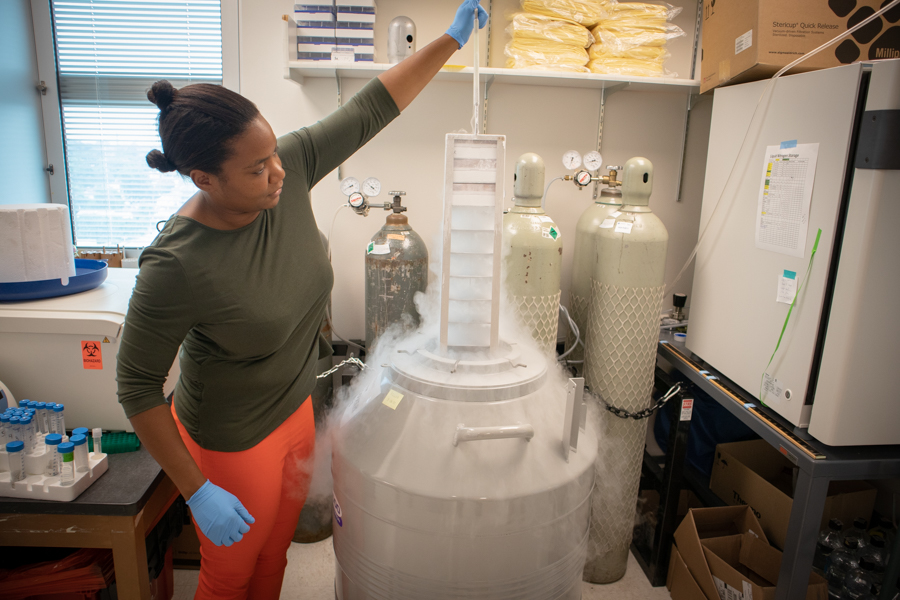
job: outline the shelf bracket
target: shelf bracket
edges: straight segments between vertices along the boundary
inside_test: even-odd
[[[676,202],[682,202],[682,197],[684,176],[685,158],[687,147],[687,137],[690,120],[690,114],[700,97],[699,94],[691,94],[687,97],[684,121],[684,125],[682,133],[682,146],[677,173],[678,173],[678,179],[676,183]]]
[[[630,84],[626,81],[621,83],[605,86],[601,90],[598,124],[597,151],[602,154],[602,146],[603,130],[605,115],[605,106],[607,97],[612,94],[627,88]],[[600,179],[594,182],[593,193],[593,200],[598,199]]]
[[[335,68],[336,93],[337,107],[339,110],[342,106],[342,83],[339,69]],[[343,163],[338,166],[336,171],[337,177],[339,182],[343,180]]]
[[[486,79],[484,86],[483,103],[482,134],[487,134],[488,103],[490,89],[494,81],[494,75],[492,75]]]

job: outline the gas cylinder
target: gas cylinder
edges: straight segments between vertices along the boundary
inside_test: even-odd
[[[562,242],[559,228],[544,211],[541,205],[544,188],[544,178],[545,168],[543,159],[535,153],[525,153],[516,162],[514,185],[514,206],[503,218],[503,249],[506,291],[521,323],[529,330],[541,349],[549,353],[555,352],[557,342]]]
[[[600,228],[595,235],[595,256],[590,273],[591,294],[587,319],[584,369],[586,386],[606,404],[633,412],[649,407],[650,403],[663,297],[668,234],[664,225],[649,209],[649,198],[652,190],[653,168],[649,160],[638,157],[626,161],[622,186],[622,205],[612,224]],[[596,485],[592,497],[592,517],[585,580],[597,583],[615,582],[624,575],[631,541],[647,421],[620,418],[605,410],[601,410],[601,427],[598,446],[600,459],[596,464]]]
[[[404,328],[410,329],[418,326],[419,316],[414,303],[414,293],[426,290],[428,278],[428,250],[422,239],[411,227],[406,216],[402,214],[408,209],[400,203],[405,191],[389,192],[394,201],[385,208],[392,211],[385,224],[372,238],[366,249],[365,268],[365,297],[366,347],[371,349],[376,339],[392,324],[402,323]]]
[[[584,354],[584,336],[587,328],[589,303],[591,295],[591,278],[599,257],[597,253],[597,238],[600,232],[610,227],[611,214],[617,212],[622,203],[622,194],[619,188],[622,182],[616,178],[621,167],[610,166],[608,175],[600,179],[608,186],[603,188],[593,204],[581,214],[576,227],[573,268],[569,299],[569,314],[581,333],[581,344],[572,349],[576,341],[575,333],[570,330],[566,340],[566,351],[572,350],[568,357],[570,361],[582,361]]]

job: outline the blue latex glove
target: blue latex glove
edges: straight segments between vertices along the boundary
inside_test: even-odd
[[[194,519],[205,536],[217,546],[230,546],[234,543],[239,542],[250,529],[249,525],[256,521],[235,496],[207,480],[187,502],[190,508]]]
[[[484,28],[488,20],[488,15],[484,8],[480,6],[479,0],[464,0],[458,9],[453,23],[446,33],[457,41],[461,49],[469,39],[474,26],[474,12],[477,6],[479,23],[479,29]]]

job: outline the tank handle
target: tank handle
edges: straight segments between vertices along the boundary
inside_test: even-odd
[[[460,442],[494,439],[519,438],[523,438],[527,441],[534,437],[534,429],[532,425],[528,424],[522,424],[503,426],[473,427],[468,427],[463,424],[459,424],[456,430],[453,441],[453,445],[457,447]]]

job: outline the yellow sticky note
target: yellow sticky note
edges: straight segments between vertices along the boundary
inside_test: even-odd
[[[382,403],[390,408],[395,410],[398,405],[403,398],[403,395],[396,391],[392,389],[385,397]]]

